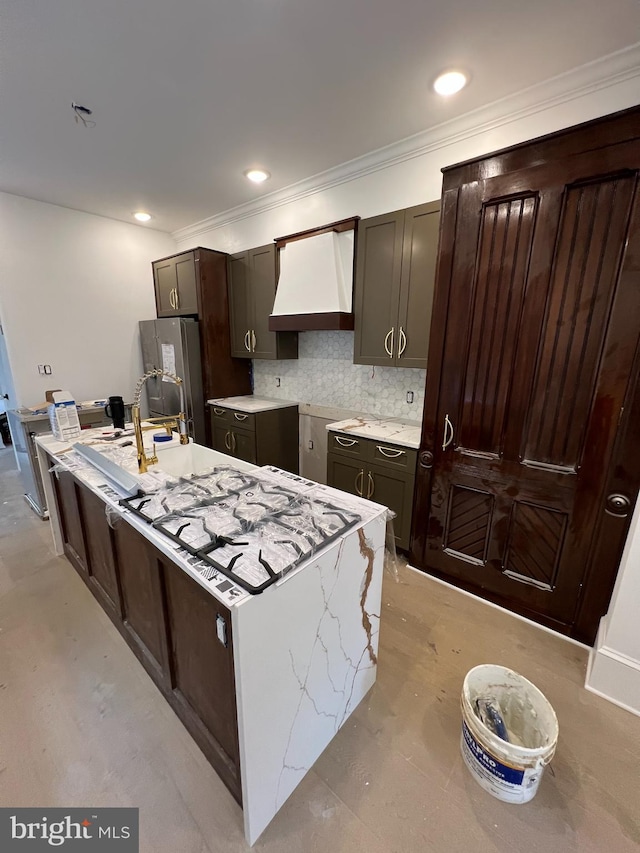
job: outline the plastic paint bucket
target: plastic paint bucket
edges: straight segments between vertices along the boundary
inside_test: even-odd
[[[461,752],[469,771],[481,787],[501,801],[520,804],[528,802],[535,796],[545,767],[554,757],[558,736],[558,723],[554,709],[539,689],[526,679],[510,669],[496,665],[480,665],[469,671],[464,680],[461,700],[462,720]],[[474,711],[476,698],[490,695],[497,699],[512,742],[503,741],[481,721]]]

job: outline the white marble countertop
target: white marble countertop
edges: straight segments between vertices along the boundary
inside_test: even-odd
[[[421,431],[421,426],[420,422],[397,418],[381,418],[374,416],[362,415],[326,425],[327,430],[355,435],[374,440],[384,441],[413,449],[418,449],[420,445]]]
[[[254,413],[279,409],[298,405],[296,402],[262,397],[258,397],[251,395],[206,400],[208,405],[217,405],[229,408],[238,411],[248,413]]]

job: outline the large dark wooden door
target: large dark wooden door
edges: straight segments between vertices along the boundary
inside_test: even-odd
[[[430,351],[425,419],[420,458],[412,543],[412,562],[570,634],[577,614],[600,513],[620,509],[606,499],[605,487],[640,334],[640,203],[638,189],[640,146],[637,142],[600,146],[547,159],[537,149],[536,165],[501,175],[445,188],[435,322],[443,322]],[[607,558],[618,561],[618,551]]]

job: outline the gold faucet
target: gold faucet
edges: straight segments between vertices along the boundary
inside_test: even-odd
[[[149,465],[159,462],[156,453],[149,457],[145,452],[143,438],[143,433],[148,430],[157,429],[159,425],[165,428],[167,435],[171,436],[173,429],[178,429],[180,434],[180,444],[185,445],[189,443],[189,438],[186,426],[183,380],[174,374],[162,369],[154,369],[146,373],[139,379],[135,389],[132,407],[132,419],[135,433],[137,452],[138,468],[140,473],[146,473]],[[140,411],[140,401],[142,389],[148,379],[159,376],[166,377],[173,381],[180,388],[180,412],[174,416],[167,416],[145,419],[148,423],[143,426]]]

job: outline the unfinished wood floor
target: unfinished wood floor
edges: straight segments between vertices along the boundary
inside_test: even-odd
[[[637,853],[640,845],[640,719],[583,690],[587,651],[404,568],[397,581],[385,576],[378,682],[253,848],[276,853],[414,853],[494,853],[570,853]],[[140,811],[142,853],[222,853],[246,851],[240,810],[68,562],[52,556],[49,530],[24,503],[11,450],[0,450],[0,806],[138,806]],[[459,753],[460,718],[459,697],[463,677],[471,667],[487,661],[511,666],[538,685],[556,708],[561,734],[552,773],[547,770],[535,800],[524,806],[503,805],[480,789],[468,774]]]

